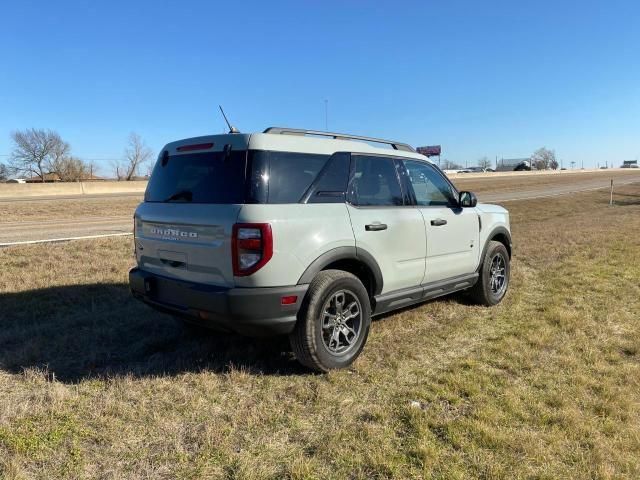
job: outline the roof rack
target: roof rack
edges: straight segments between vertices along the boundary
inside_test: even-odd
[[[269,127],[262,133],[289,135],[296,135],[303,136],[307,135],[329,137],[334,139],[353,140],[390,145],[393,149],[402,151],[415,152],[415,149],[408,144],[404,143],[381,139],[347,134],[329,132],[310,130],[289,128],[273,127]]]

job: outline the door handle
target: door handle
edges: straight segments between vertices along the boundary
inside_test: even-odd
[[[170,267],[177,268],[185,268],[186,266],[186,262],[179,261],[175,260],[171,260],[162,258],[160,258],[160,261],[165,265],[172,266]]]
[[[433,226],[442,226],[447,224],[447,221],[443,219],[434,219],[436,220],[431,220],[430,224]]]
[[[369,224],[365,225],[365,230],[368,231],[380,231],[388,229],[386,224],[379,223],[375,223],[373,224]]]

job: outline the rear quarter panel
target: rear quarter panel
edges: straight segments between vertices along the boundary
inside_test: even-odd
[[[270,223],[273,235],[273,257],[265,266],[255,273],[246,277],[236,277],[235,282],[238,287],[277,286],[295,285],[306,269],[314,260],[324,253],[337,247],[356,246],[351,225],[345,204],[291,204],[255,205],[247,204],[241,209],[237,221],[241,223]]]

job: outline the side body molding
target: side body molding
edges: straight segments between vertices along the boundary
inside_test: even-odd
[[[335,248],[324,253],[310,264],[299,279],[298,284],[309,284],[317,274],[329,265],[340,260],[355,260],[360,262],[367,266],[372,273],[375,284],[375,288],[374,295],[378,295],[382,291],[383,285],[383,278],[381,270],[378,264],[372,255],[365,250],[351,246],[344,246]]]

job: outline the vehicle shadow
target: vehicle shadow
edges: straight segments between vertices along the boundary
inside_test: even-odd
[[[126,283],[98,284],[64,286],[14,293],[0,293],[0,370],[17,373],[29,368],[41,368],[60,381],[74,383],[89,378],[129,375],[137,377],[173,375],[185,372],[211,371],[226,372],[234,368],[260,374],[286,375],[310,373],[294,361],[285,337],[251,339],[187,326],[169,316],[158,313],[132,298]]]

